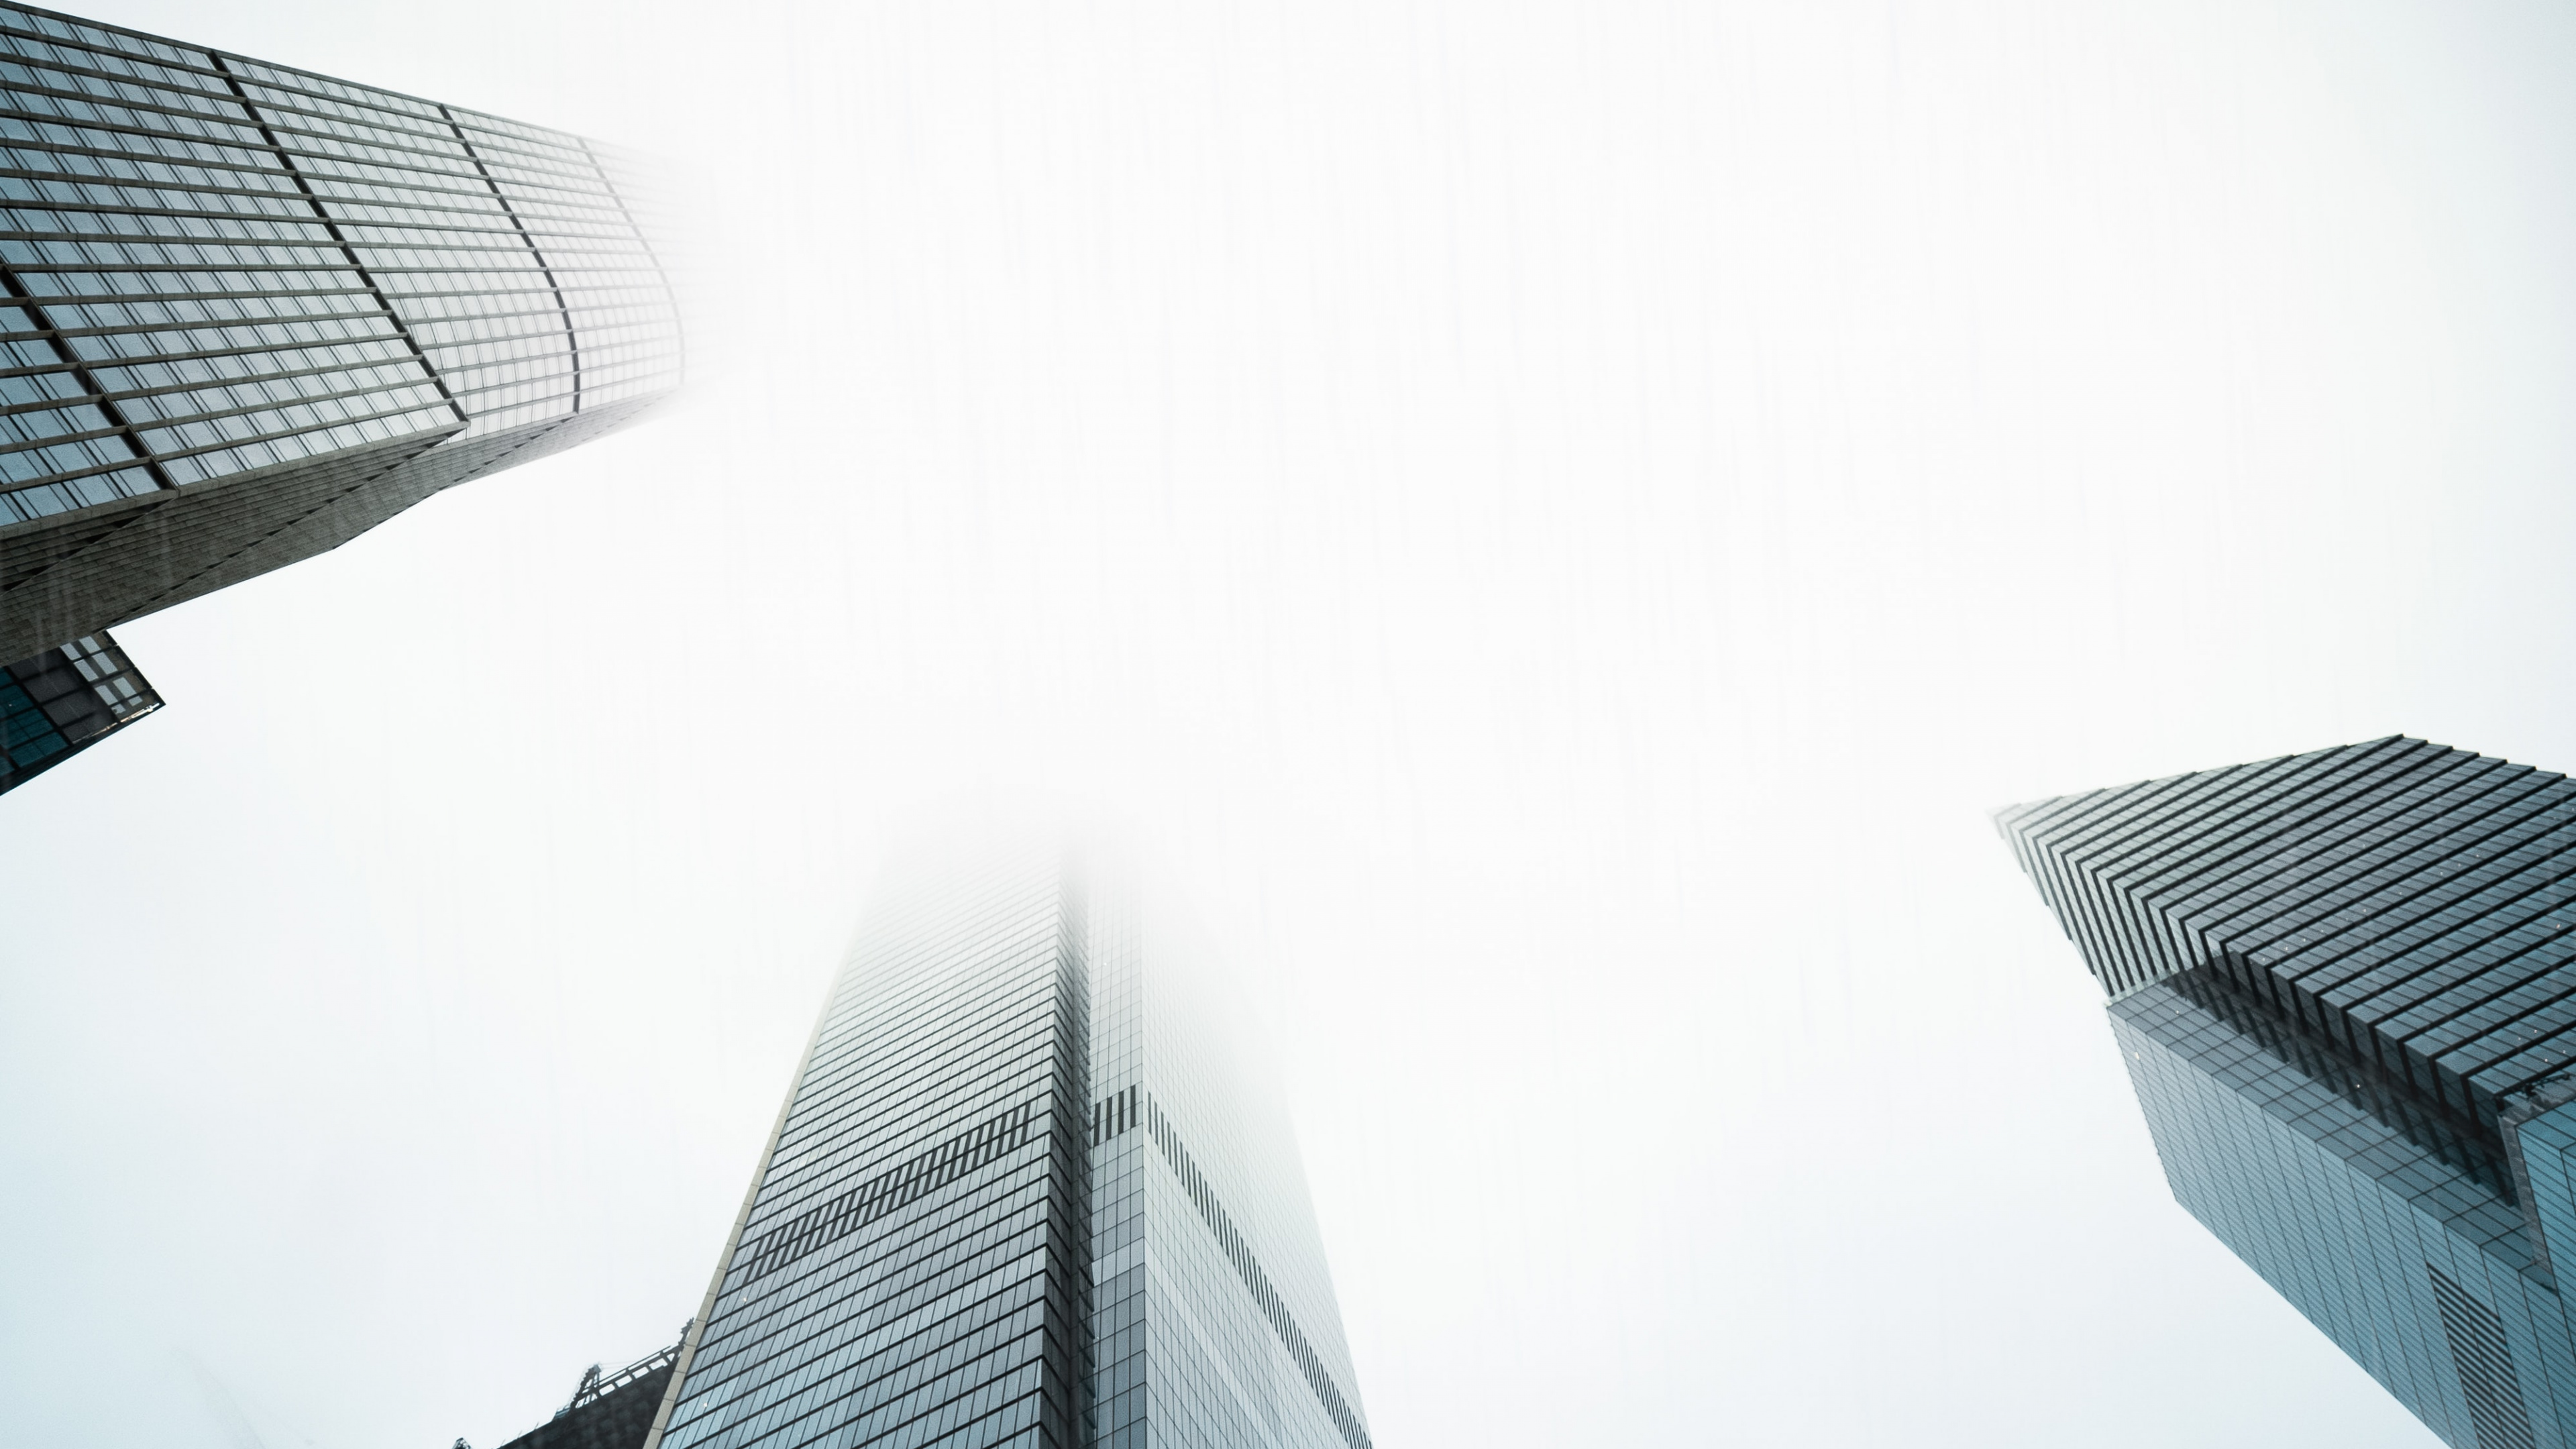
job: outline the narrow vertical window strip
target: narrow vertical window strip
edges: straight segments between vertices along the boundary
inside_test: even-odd
[[[442,103],[438,107],[440,114],[530,252],[554,297],[570,356],[572,392],[569,412],[576,415],[582,410],[583,376],[580,339],[562,288],[541,247],[475,147],[455,119],[452,110]]]
[[[655,280],[662,293],[671,320],[673,355],[678,360],[685,376],[685,339],[681,329],[678,297],[670,282],[668,274],[644,229],[636,222],[628,203],[587,139],[575,135],[572,140],[580,149],[603,190],[616,205],[630,236],[643,252],[653,269]]]

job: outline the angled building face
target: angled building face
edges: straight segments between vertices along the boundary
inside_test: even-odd
[[[1054,852],[994,853],[915,861],[890,871],[832,994],[663,1408],[659,1449],[747,1449],[751,1446],[1199,1446],[1367,1449],[1365,1425],[1290,1134],[1247,1051],[1251,1036],[1203,954],[1146,928],[1131,891],[1071,868]]]
[[[1102,886],[1092,951],[1094,1109],[1092,1115],[1095,1441],[1101,1448],[1295,1446],[1299,1449],[1368,1449],[1371,1442],[1290,1126],[1256,1031],[1209,945],[1190,934],[1177,914],[1143,910],[1133,890]]]
[[[562,449],[628,423],[677,385],[681,352],[674,304],[617,159],[575,135],[0,2],[0,660],[20,659],[336,546],[440,489]]]
[[[2111,1023],[2176,1199],[2449,1444],[2489,1449],[2576,1445],[2576,1350],[2558,1276],[2576,1264],[2576,794],[2566,777],[2405,738],[2392,739],[2012,807],[1997,822],[2109,998]]]
[[[10,790],[160,708],[160,698],[104,630],[0,669],[0,793]]]

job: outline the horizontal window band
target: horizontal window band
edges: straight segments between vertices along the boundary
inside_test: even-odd
[[[438,401],[433,380],[425,377],[386,383],[377,383],[341,388],[328,393],[292,396],[217,409],[201,409],[183,414],[165,414],[147,410],[131,410],[125,429],[167,429],[241,416],[384,396],[400,389],[430,389],[431,401],[396,409],[404,412],[420,406],[436,406]],[[111,395],[99,401],[131,403],[143,400],[144,394]],[[42,404],[9,408],[2,416],[14,416],[41,409]],[[361,419],[352,418],[316,424],[315,430]],[[158,397],[186,396],[184,391],[154,395]],[[193,391],[212,391],[216,385],[208,384]]]
[[[65,412],[78,407],[99,408],[100,404],[115,401],[111,396],[88,395],[46,399],[0,406],[0,418],[15,417],[44,412]]]
[[[110,426],[65,433],[32,441],[0,438],[0,457],[41,449],[116,438],[134,432],[133,425]],[[80,476],[99,469],[81,468],[57,474],[0,485],[13,489]],[[120,460],[110,465],[109,469],[140,464],[145,460],[138,457]],[[76,401],[72,405],[94,405]]]
[[[96,116],[67,116],[48,111],[19,108],[0,99],[0,119],[16,120],[33,125],[58,125],[98,131],[112,135],[129,135],[169,141],[239,147],[246,150],[266,150],[257,137],[257,127],[248,121],[207,121],[207,127],[236,128],[250,134],[247,140],[228,134],[216,134],[152,126],[139,119],[125,119]],[[143,108],[118,107],[123,110],[144,109],[150,114],[162,114]],[[1,98],[9,93],[0,89]]]
[[[54,236],[51,242],[141,239],[146,235],[176,240],[258,245],[337,245],[323,216],[315,214],[307,197],[228,193],[212,187],[134,182],[115,188],[139,191],[185,191],[192,199],[229,196],[245,202],[278,202],[282,204],[220,208],[202,200],[190,205],[157,196],[148,199],[114,202],[52,196],[0,195],[11,210],[45,210],[65,216],[128,216],[161,218],[243,228],[238,234],[219,231],[136,234]],[[20,228],[15,234],[26,240],[39,236],[35,228]],[[254,223],[279,234],[252,234],[248,229]],[[92,189],[109,189],[108,183],[90,182]],[[58,179],[50,178],[41,183],[51,187]]]
[[[443,374],[476,368],[502,366],[568,356],[560,329],[543,333],[517,333],[449,338],[432,335],[419,337],[419,345]],[[467,358],[456,355],[479,349],[511,349],[480,358]]]
[[[277,148],[258,135],[262,131],[304,142],[313,155],[349,158],[352,149],[380,151],[425,162],[466,162],[452,134],[354,122],[386,133],[380,138],[351,138],[334,133],[335,120],[298,107],[233,93],[229,76],[211,75],[215,84],[205,91],[174,83],[123,78],[16,54],[0,43],[0,95],[46,98],[102,114],[65,115],[21,105],[8,108],[11,113],[52,123],[174,134],[274,153]],[[143,95],[107,95],[62,82],[85,74],[142,91]],[[229,130],[249,131],[249,139],[233,139]],[[159,117],[188,124],[155,126]],[[520,163],[527,170],[543,172],[546,168]],[[424,164],[419,169],[436,172],[443,168]]]
[[[917,1306],[887,1321],[854,1331],[847,1324],[816,1325],[809,1314],[781,1320],[764,1315],[748,1323],[719,1321],[702,1341],[689,1383],[687,1406],[704,1393],[738,1381],[774,1384],[800,1373],[818,1358],[845,1355],[838,1361],[854,1363],[883,1362],[890,1353],[918,1362],[923,1355],[905,1353],[912,1345],[952,1342],[998,1326],[1023,1313],[1043,1313],[1045,1298],[1044,1244],[1040,1240],[958,1285],[949,1296],[959,1300],[946,1313]],[[833,1347],[809,1357],[803,1349],[817,1340],[829,1341]],[[994,1242],[993,1247],[1008,1248],[1009,1238],[1028,1236],[1022,1229]]]
[[[76,349],[76,365],[116,367],[188,357],[240,356],[402,340],[397,329],[382,324],[396,320],[390,313],[298,313],[171,323],[137,323],[0,333],[0,342],[34,344],[60,338],[90,344]],[[230,346],[184,346],[207,339],[192,334],[250,329],[281,330],[300,325],[313,328],[319,335],[310,337],[253,335],[229,339]],[[184,350],[165,350],[156,343],[179,342]],[[99,304],[64,303],[60,309]]]
[[[371,338],[265,345],[254,349],[142,354],[129,358],[34,365],[0,369],[0,377],[26,376],[48,372],[108,371],[222,358],[254,357],[331,349],[372,350],[370,354],[313,365],[307,370],[330,371],[389,365],[399,362],[421,365],[418,355],[390,334]],[[43,341],[45,334],[18,336],[21,342]],[[114,391],[98,395],[114,397]]]
[[[148,250],[164,254],[156,260],[138,260],[126,255],[65,261],[41,254],[11,264],[16,270],[48,272],[271,274],[355,271],[341,243],[325,240],[302,242],[261,241],[145,233],[118,233],[75,236],[0,230],[0,241],[21,243],[30,248],[69,246]],[[173,256],[180,252],[195,252],[195,257]]]
[[[347,268],[344,246],[366,251],[433,250],[463,254],[509,255],[519,244],[517,234],[463,226],[419,226],[410,235],[368,236],[357,233],[395,229],[390,224],[339,219],[342,236],[335,239],[310,211],[298,221],[309,221],[312,233],[300,239],[238,237],[209,232],[120,228],[105,225],[89,230],[19,226],[0,228],[0,239],[41,246],[98,246],[202,249],[233,253],[201,260],[136,261],[130,257],[68,263],[41,256],[24,265],[49,269],[110,267],[139,270],[300,270],[315,267]],[[0,194],[0,212],[54,212],[56,221],[83,216],[166,220],[199,219],[198,213],[177,209],[78,207],[51,201],[23,200]],[[309,261],[295,255],[269,255],[290,249],[318,254],[329,259]],[[207,220],[239,219],[238,213],[205,214]],[[589,256],[590,249],[566,246],[565,250]],[[641,256],[640,250],[607,254]]]
[[[506,391],[509,384],[458,395],[480,399],[468,408],[469,416],[478,421],[488,416],[528,409],[562,405],[567,408],[574,394],[569,388],[525,397],[498,396]]]
[[[325,199],[401,206],[405,200],[371,195],[342,196],[340,187],[391,187],[427,203],[489,201],[493,193],[468,173],[471,184],[436,184],[458,179],[446,173],[383,167],[366,170],[345,159],[288,152],[311,165],[293,169],[197,159],[161,158],[166,165],[217,165],[241,175],[307,181]],[[16,109],[0,101],[0,120],[83,127],[114,135],[131,135],[172,142],[203,141],[197,138],[110,123],[34,115]],[[575,205],[608,213],[615,199],[603,190],[564,186],[543,188],[530,202],[543,205]],[[179,182],[157,182],[142,178],[35,173],[28,178],[90,186],[198,189]],[[304,197],[304,190],[205,187],[209,193],[265,197]],[[37,145],[38,149],[134,159],[134,151]],[[217,144],[255,149],[271,157],[279,153],[261,143],[225,141]],[[455,210],[489,215],[489,206],[459,204]],[[14,140],[0,130],[0,146]]]
[[[474,249],[418,243],[400,246],[331,242],[310,244],[316,258],[165,260],[141,261],[123,257],[73,260],[41,259],[11,262],[12,269],[24,274],[72,274],[155,275],[211,273],[216,274],[287,274],[317,272],[355,272],[359,267],[346,259],[346,250],[352,246],[361,251],[438,250],[463,254]],[[77,239],[49,238],[61,244],[158,247],[166,245],[236,245],[185,238],[117,234]],[[436,267],[365,260],[360,264],[377,271],[520,272],[526,268],[460,265]],[[42,242],[49,239],[29,233],[0,231],[0,241]],[[526,256],[523,244],[514,249],[497,246],[489,250],[494,257]]]
[[[292,210],[219,211],[201,206],[81,203],[0,193],[0,239],[16,243],[27,265],[49,268],[152,267],[293,270],[317,265],[348,266],[344,259],[314,262],[308,254],[334,254],[351,247],[371,252],[428,252],[451,256],[508,256],[525,247],[518,231],[503,233],[446,219],[397,221],[317,215],[303,198]],[[596,267],[605,259],[639,272],[651,269],[650,249],[631,231],[529,229],[556,249]],[[136,247],[164,253],[182,248],[197,251],[204,260],[135,258]],[[251,222],[266,230],[253,235]],[[61,248],[81,249],[64,257]]]
[[[399,319],[398,310],[381,305],[381,294],[363,290],[346,292],[240,293],[224,296],[139,292],[115,294],[36,294],[35,299],[51,312],[79,309],[142,309],[157,305],[260,302],[271,298],[358,299],[369,305],[333,310],[253,312],[167,320],[135,320],[114,324],[99,316],[85,320],[83,325],[45,329],[23,328],[0,333],[0,339],[23,340],[43,335],[48,330],[61,335],[128,335],[208,328],[305,323],[358,322]]]
[[[564,330],[554,307],[527,307],[506,312],[444,312],[412,318],[412,330],[419,334],[427,327],[473,327],[481,322],[527,322],[541,316],[553,325],[522,333],[465,333],[461,335],[442,335],[436,340],[420,338],[421,348],[470,348],[478,343],[523,343],[534,338],[564,338]]]
[[[111,463],[20,481],[0,481],[0,493],[12,494],[60,484],[75,483],[83,479],[143,470],[148,460],[138,456]]]
[[[29,72],[28,78],[8,76],[14,87],[88,104],[146,107],[156,112],[230,122],[244,107],[243,96],[263,111],[293,122],[292,132],[336,145],[393,149],[433,155],[453,154],[454,133],[433,118],[383,105],[324,101],[313,93],[209,69],[183,69],[164,61],[146,61],[118,52],[116,57],[158,73],[129,75],[55,54],[29,54],[0,44],[1,63]],[[559,142],[515,136],[470,126],[517,165],[572,167],[580,154],[567,132]],[[117,94],[103,94],[78,84],[82,76],[116,87]],[[341,127],[363,130],[364,135],[345,135]],[[58,53],[63,41],[44,42]],[[128,88],[147,93],[143,96],[123,94]],[[230,85],[242,81],[239,95]]]
[[[384,438],[348,443],[334,442],[331,447],[230,472],[208,474],[131,497],[148,502],[153,496],[167,496],[173,488],[204,489],[228,484],[251,473],[265,476],[310,465],[326,465],[345,458],[438,435],[449,437],[463,435],[466,426],[447,419],[425,428],[395,432]],[[149,463],[186,461],[209,454],[286,438],[320,438],[336,429],[351,427],[363,419],[283,433],[273,433],[184,452],[170,451],[127,460],[120,466],[105,466],[22,483],[0,484],[0,499],[14,498],[39,489],[65,486],[109,476],[143,472]],[[430,450],[424,443],[406,457],[417,457]],[[415,408],[413,412],[443,412],[443,408]],[[399,413],[377,414],[374,420],[403,416]],[[387,468],[407,459],[387,461]]]
[[[14,328],[0,333],[0,340],[25,340],[54,337],[112,337],[322,321],[394,320],[397,315],[391,308],[377,307],[368,310],[160,321],[136,321]],[[165,299],[149,294],[85,297],[41,296],[24,299],[48,310],[72,307],[96,308],[148,305]],[[0,299],[0,309],[13,304],[16,299]],[[359,292],[329,294],[363,296],[372,294]],[[282,346],[314,344],[272,344]]]
[[[172,92],[169,99],[98,95],[78,88],[48,84],[38,79],[0,74],[0,95],[56,99],[93,110],[128,113],[137,119],[127,123],[149,129],[153,118],[166,117],[185,120],[207,128],[236,127],[257,131],[257,122],[239,113],[239,101],[231,101],[232,115],[188,106],[176,98],[189,92]],[[8,107],[12,113],[82,123],[86,118],[57,116],[45,111],[26,108],[23,103]],[[14,60],[0,60],[0,66],[21,65]]]
[[[42,46],[42,53],[19,56],[27,65],[89,75],[121,85],[137,85],[238,103],[226,83],[237,79],[258,104],[315,120],[326,127],[338,122],[433,138],[442,134],[434,103],[338,81],[330,84],[361,94],[360,100],[308,88],[297,81],[319,80],[239,57],[228,57],[235,67],[228,72],[190,59],[173,59],[160,53],[167,44],[134,35],[135,49],[105,49],[83,42],[0,23],[0,35]],[[453,111],[456,121],[513,155],[578,155],[580,137],[469,111]],[[62,58],[65,52],[105,57],[168,74],[169,79],[124,74]],[[210,89],[200,93],[186,82],[210,82]],[[525,151],[526,147],[549,147],[545,153]],[[112,28],[83,22],[113,35]],[[400,122],[417,122],[417,131]]]
[[[325,218],[315,215],[306,194],[297,190],[274,191],[176,179],[163,180],[0,168],[0,176],[40,184],[126,191],[180,192],[197,197],[231,197],[245,200],[290,202],[292,208],[274,211],[263,208],[237,210],[163,203],[150,205],[85,197],[9,196],[0,192],[0,206],[23,210],[41,209],[67,213],[158,216],[224,221],[255,217],[320,226]],[[490,206],[441,206],[424,193],[419,200],[323,197],[332,206],[415,210],[436,216],[457,218],[456,222],[401,222],[334,212],[330,219],[346,226],[371,227],[419,225],[479,234],[489,228],[466,223],[486,221],[499,214]],[[65,150],[64,154],[112,156],[116,154]],[[174,161],[154,164],[179,165],[201,164]],[[275,173],[291,181],[292,173]],[[617,215],[603,208],[602,216]]]
[[[229,386],[249,385],[307,377],[347,373],[376,368],[410,368],[418,375],[411,379],[379,384],[378,388],[428,382],[428,371],[406,351],[382,362],[348,362],[234,375],[221,375],[204,380],[111,389],[98,396],[110,401],[141,399]],[[92,372],[120,372],[167,364],[151,362],[99,364]],[[236,357],[261,354],[215,354]]]
[[[10,378],[29,378],[46,375],[53,375],[65,378],[75,390],[61,395],[48,394],[46,400],[0,407],[0,416],[33,409],[59,408],[81,403],[95,403],[114,394],[89,392],[79,379],[76,370],[69,365],[57,365],[53,367],[22,369],[0,373],[0,382]]]
[[[300,431],[317,431],[363,421],[392,412],[409,412],[438,406],[441,400],[431,379],[425,378],[392,386],[376,385],[348,389],[325,395],[293,397],[175,416],[141,415],[130,420],[130,428],[166,431],[233,418],[283,412],[294,407],[315,407],[322,404],[381,397],[399,387],[427,390],[431,397],[357,416],[319,421]]]
[[[104,510],[115,504],[143,509],[168,493],[138,458],[130,468],[91,472],[44,484],[0,490],[0,529],[28,523],[45,523],[71,513]],[[90,493],[103,488],[106,496],[94,497]]]
[[[114,305],[141,302],[263,301],[278,298],[364,297],[374,302],[378,294],[363,286],[345,288],[318,288],[187,292],[144,290],[127,292],[35,293],[35,299],[47,307]],[[238,320],[304,320],[308,318],[380,315],[385,309],[379,306],[360,311],[277,314],[274,319],[243,318]],[[41,268],[11,263],[12,269],[24,274],[40,273]],[[92,273],[96,268],[64,269]]]
[[[467,322],[554,314],[554,307],[538,308],[515,307],[510,309],[482,312],[421,313],[415,319],[418,324]],[[492,295],[487,293],[443,292],[400,292],[395,294],[410,303],[441,302],[463,297]],[[611,303],[604,305],[585,302],[580,309],[587,311],[614,311],[641,305],[636,303]],[[510,292],[512,299],[548,295],[551,289]],[[585,289],[568,285],[562,289],[568,293],[605,290],[597,288]]]
[[[276,430],[210,443],[171,447],[158,445],[147,434],[168,432],[180,424],[147,423],[135,426],[157,461],[176,461],[293,438],[310,437],[342,428],[446,411],[447,404],[442,400],[423,403],[412,403],[364,415],[299,427]],[[397,438],[452,429],[453,424],[443,419],[396,432],[391,438],[372,441],[389,442]],[[215,482],[228,475],[214,475],[200,481]],[[281,459],[280,463],[293,463],[301,459]]]
[[[1044,1141],[1044,1133],[1032,1133],[1040,1103],[1031,1100],[1010,1109],[767,1230],[737,1251],[729,1270],[743,1273],[736,1287],[749,1284],[873,1222],[1036,1141]]]

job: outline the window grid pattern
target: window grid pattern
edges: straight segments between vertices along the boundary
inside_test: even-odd
[[[2375,742],[2014,808],[1998,821],[2095,974],[2114,995],[2199,967],[2218,971],[2381,1068],[2440,1109],[2468,1115],[2499,1149],[2502,1102],[2576,1063],[2576,787],[2564,777],[2401,736]]]
[[[2426,1264],[2443,1325],[2480,1449],[2536,1449],[2501,1318],[2437,1268]]]
[[[1255,1254],[1173,1128],[1149,1100],[1147,1122],[1152,1137],[1217,1246],[1242,1281],[1245,1290],[1275,1333],[1350,1449],[1371,1449],[1371,1440]]]
[[[1081,1272],[1087,1184],[1081,1157],[1088,1101],[1081,1031],[1088,1011],[1079,925],[1050,863],[1026,858],[976,874],[940,870],[895,877],[843,970],[737,1239],[719,1276],[706,1326],[692,1337],[658,1443],[676,1449],[788,1446],[1076,1449],[1088,1287]]]
[[[1137,895],[1093,861],[1073,873],[1044,852],[902,871],[885,888],[833,997],[689,1349],[652,1449],[879,1444],[1074,1444],[1119,1449],[1369,1449],[1287,1122],[1266,1103],[1239,1006],[1188,938],[1147,931]],[[1158,1070],[1192,1103],[1189,1147],[1167,1097],[1147,1083]],[[1043,1416],[1049,1373],[1067,1374],[1061,1439]],[[1055,1225],[1080,1224],[1066,1257],[1051,1256]],[[1059,1312],[1075,1338],[1051,1337]]]
[[[12,788],[160,708],[162,701],[108,634],[83,637],[0,669],[0,793]]]
[[[2445,1442],[2463,1449],[2481,1445],[2425,1266],[2429,1263],[2494,1306],[2529,1399],[2537,1443],[2559,1449],[2576,1440],[2557,1406],[2576,1404],[2576,1358],[2561,1297],[2537,1274],[2521,1218],[2511,1207],[2169,988],[2159,985],[2125,999],[2112,1008],[2112,1028],[2175,1199],[2228,1248]]]
[[[2449,1444],[2502,1449],[2576,1444],[2576,1356],[2543,1228],[2576,1220],[2566,1165],[2576,1044],[2576,788],[2564,777],[2400,736],[2009,808],[1996,822],[2109,997],[2110,1018],[2175,1198]]]
[[[537,440],[561,429],[570,443],[623,423],[681,381],[680,329],[673,294],[642,230],[625,163],[575,136],[0,1],[0,534],[42,528],[49,548],[5,561],[0,588],[12,591],[101,535],[82,519],[167,503],[197,486],[310,478],[312,488],[282,488],[255,522],[232,528],[212,564],[413,460],[416,481],[390,512],[439,487],[553,451]],[[88,631],[149,611],[148,607],[74,608],[67,632]]]
[[[745,1283],[752,1282],[888,1214],[1027,1147],[1040,1117],[1039,1102],[1029,1101],[1007,1110],[973,1130],[868,1181],[763,1233],[743,1250]]]
[[[1108,1449],[1352,1448],[1369,1442],[1339,1335],[1339,1321],[1288,1123],[1265,1090],[1256,1028],[1213,953],[1171,913],[1147,913],[1134,889],[1103,878],[1095,895],[1094,1048],[1103,1134],[1094,1149],[1096,1442]]]

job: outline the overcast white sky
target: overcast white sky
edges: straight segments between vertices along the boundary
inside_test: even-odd
[[[924,799],[997,788],[1101,802],[1179,858],[1269,1007],[1376,1439],[1383,1445],[2429,1446],[2432,1439],[2169,1200],[2087,977],[1985,820],[2003,802],[2405,731],[2557,769],[2576,767],[2570,396],[2576,380],[2576,13],[2551,3],[1978,3],[582,4],[575,0],[102,0],[83,13],[657,150],[693,220],[694,392],[662,422],[444,495],[341,551],[118,631],[171,708],[0,804],[0,1401],[12,1442],[399,1449],[503,1441],[546,1416],[585,1366],[660,1346],[694,1308],[885,835]]]

